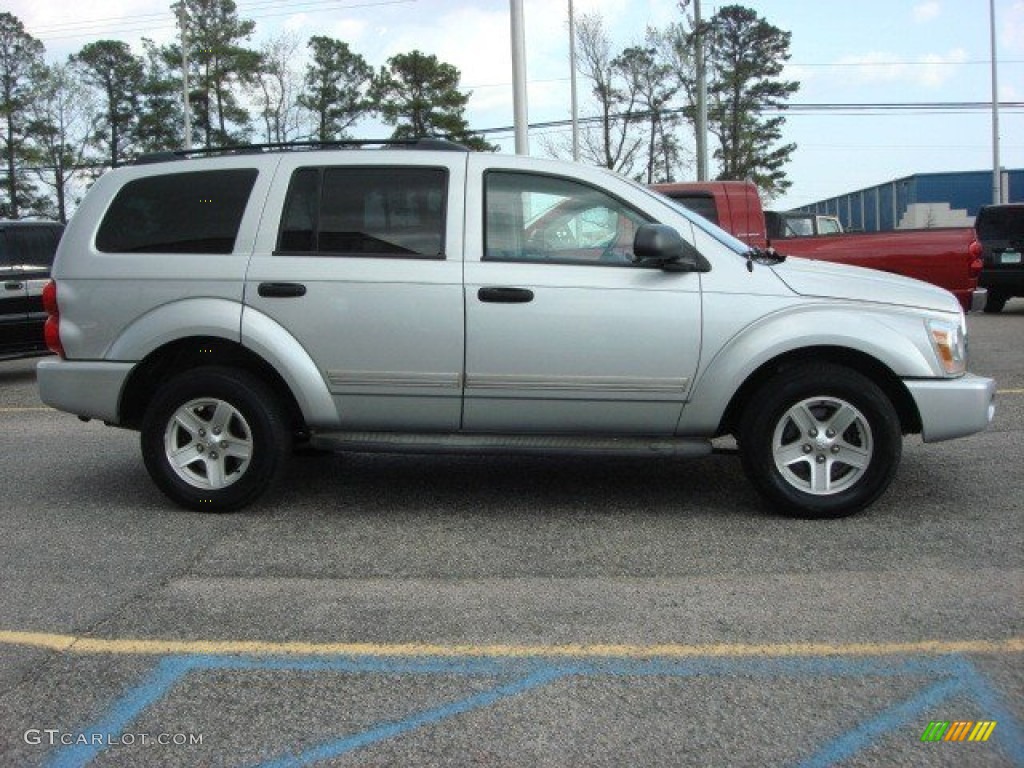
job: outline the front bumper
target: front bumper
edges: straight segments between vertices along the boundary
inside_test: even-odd
[[[922,439],[926,442],[936,442],[969,435],[984,430],[993,419],[995,407],[996,382],[992,379],[968,374],[956,379],[905,380],[905,384],[917,406],[922,425]]]
[[[49,359],[40,362],[37,366],[37,380],[40,396],[43,402],[55,408],[86,418],[93,418],[116,424],[119,420],[119,402],[124,383],[134,367],[135,363],[104,362],[96,361],[83,362]]]

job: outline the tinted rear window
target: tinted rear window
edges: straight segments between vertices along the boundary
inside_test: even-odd
[[[1019,240],[1024,239],[1024,205],[1018,206],[985,207],[980,210],[975,226],[979,236],[984,241],[1009,240]]]
[[[232,169],[160,175],[137,179],[124,185],[114,199],[100,227],[97,237],[97,247],[100,251],[115,253],[195,253],[226,254],[232,252],[248,199],[258,174],[255,169]]]
[[[447,173],[444,169],[420,167],[394,168],[357,167],[335,168],[301,168],[293,174],[283,214],[278,243],[278,253],[419,258],[444,258],[444,231]]]
[[[692,211],[698,214],[714,224],[718,224],[717,210],[714,198],[710,195],[704,194],[697,194],[695,195],[671,195],[672,199]]]

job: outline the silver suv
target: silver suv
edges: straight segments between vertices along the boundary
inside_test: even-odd
[[[955,298],[940,288],[877,272],[760,253],[651,190],[602,169],[532,158],[475,153],[437,141],[385,148],[255,148],[200,157],[165,156],[105,174],[88,193],[63,237],[47,292],[48,337],[59,358],[40,362],[37,376],[43,401],[73,414],[139,430],[145,466],[160,489],[181,506],[225,512],[255,501],[280,474],[295,443],[352,451],[571,453],[660,457],[707,455],[715,437],[733,434],[749,478],[777,511],[807,517],[838,517],[865,508],[885,490],[897,470],[903,433],[919,433],[930,443],[983,430],[993,417],[994,381],[965,373],[966,321]]]

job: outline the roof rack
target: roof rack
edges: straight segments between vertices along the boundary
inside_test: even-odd
[[[164,151],[144,154],[134,159],[133,163],[137,165],[213,156],[256,154],[287,150],[292,151],[308,151],[328,149],[345,149],[371,147],[405,149],[455,151],[466,152],[470,151],[468,146],[440,137],[421,137],[405,139],[353,139],[329,141],[274,142],[270,143]]]

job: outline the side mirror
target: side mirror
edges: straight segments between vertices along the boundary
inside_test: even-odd
[[[678,272],[710,272],[711,263],[689,242],[680,236],[677,230],[665,224],[643,224],[636,231],[633,248],[635,262],[641,266],[656,267],[665,271]]]

